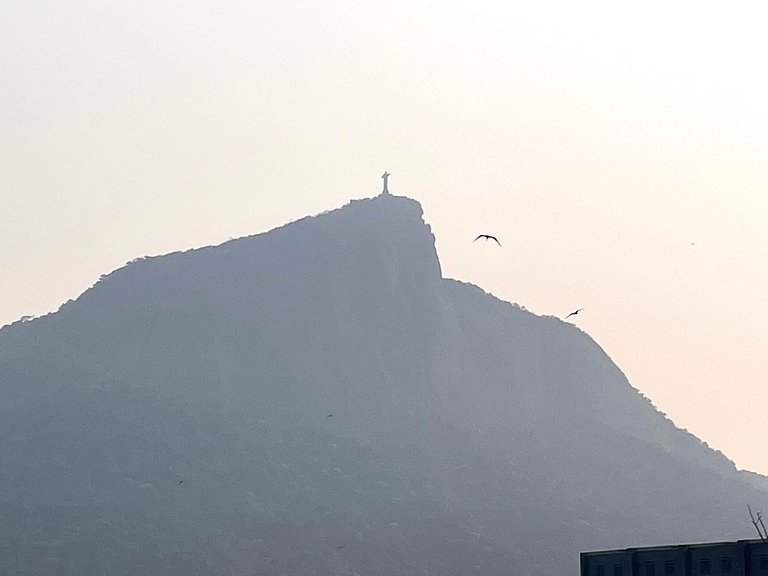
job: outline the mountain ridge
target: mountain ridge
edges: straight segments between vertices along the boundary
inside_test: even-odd
[[[0,535],[0,572],[20,574],[133,574],[139,564],[144,574],[220,574],[464,573],[536,575],[578,569],[576,554],[580,549],[747,536],[745,505],[766,497],[759,476],[739,473],[731,461],[676,426],[635,389],[597,343],[577,327],[553,317],[540,317],[465,283],[443,278],[433,236],[418,202],[404,197],[381,195],[220,245],[132,261],[50,315],[0,328],[0,437],[10,439],[0,450],[0,510],[10,521]]]

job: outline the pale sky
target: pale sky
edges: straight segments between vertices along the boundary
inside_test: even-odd
[[[51,311],[130,259],[211,244],[263,231],[380,191],[382,171],[391,171],[390,191],[420,200],[435,235],[444,274],[476,285],[539,314],[562,316],[581,306],[576,324],[588,332],[659,409],[743,467],[768,474],[766,360],[768,346],[768,77],[766,70],[768,5],[756,2],[530,2],[386,1],[268,2],[4,0],[0,12],[0,325]],[[479,232],[498,235],[504,248],[471,242]]]

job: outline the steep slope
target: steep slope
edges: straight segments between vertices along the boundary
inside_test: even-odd
[[[767,499],[757,480],[743,477],[725,457],[676,427],[630,386],[618,368],[587,335],[555,318],[541,318],[490,296],[475,287],[442,278],[433,238],[416,201],[381,195],[262,234],[203,249],[135,261],[109,275],[54,314],[0,329],[0,515],[0,574],[404,574],[546,574],[577,570],[579,549],[749,536],[744,504]]]

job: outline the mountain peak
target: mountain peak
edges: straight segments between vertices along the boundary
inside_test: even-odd
[[[749,527],[742,517],[743,503],[765,499],[759,477],[743,479],[728,460],[679,430],[637,393],[598,345],[577,329],[552,318],[541,318],[460,282],[442,279],[433,236],[418,201],[383,193],[264,233],[208,247],[135,261],[108,275],[74,302],[47,318],[14,325],[0,332],[0,461],[0,513],[11,521],[0,537],[0,549],[20,550],[12,561],[0,555],[0,573],[59,574],[61,565],[78,574],[135,573],[135,550],[141,551],[144,574],[186,575],[223,574],[297,575],[435,573],[457,576],[482,568],[487,576],[568,572],[579,550],[671,541],[740,538]],[[48,564],[54,550],[61,563]]]
[[[303,280],[299,281],[294,275],[310,270],[313,278],[322,283],[329,278],[343,278],[354,283],[355,290],[376,293],[434,289],[441,278],[441,270],[435,247],[435,239],[428,224],[423,221],[423,209],[417,200],[390,194],[381,194],[376,197],[354,200],[339,208],[299,219],[264,233],[233,239],[216,246],[209,246],[159,256],[139,258],[103,277],[75,301],[64,306],[60,312],[70,313],[78,310],[94,316],[104,316],[104,306],[136,309],[197,306],[206,302],[239,301],[244,294],[256,292],[266,284],[287,282],[295,290],[313,288]]]

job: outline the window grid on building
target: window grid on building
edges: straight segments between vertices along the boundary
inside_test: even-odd
[[[635,547],[622,549],[598,550],[581,553],[581,571],[579,576],[768,576],[768,541],[752,539],[746,540],[688,544],[673,544],[661,546]]]

